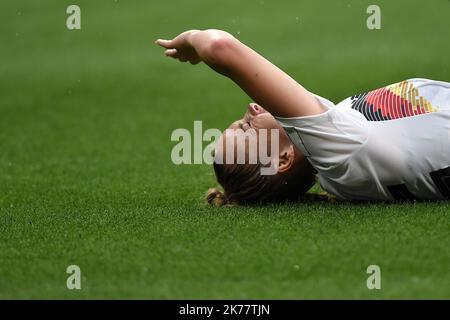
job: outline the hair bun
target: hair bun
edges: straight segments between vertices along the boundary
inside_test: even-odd
[[[216,188],[212,188],[208,190],[206,194],[206,200],[209,205],[219,207],[224,205],[227,203],[226,198],[223,192],[220,190]]]

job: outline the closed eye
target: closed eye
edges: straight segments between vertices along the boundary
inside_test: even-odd
[[[247,131],[248,129],[252,128],[250,122],[240,122],[239,124],[239,128],[243,130],[243,131]]]

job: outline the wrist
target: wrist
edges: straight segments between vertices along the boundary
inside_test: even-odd
[[[187,38],[187,42],[191,47],[195,48],[195,46],[196,42],[195,39],[199,34],[203,32],[204,31],[198,30],[191,30]]]
[[[202,31],[198,31],[192,34],[191,40],[194,48],[198,54],[201,60],[208,64],[212,64],[217,65],[222,64],[224,59],[227,59],[230,51],[229,49],[235,45],[238,41],[230,34],[224,31],[212,29]]]

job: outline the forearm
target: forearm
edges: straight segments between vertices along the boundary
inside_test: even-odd
[[[317,114],[325,110],[320,104],[309,92],[283,71],[249,47],[245,45],[228,33],[218,30],[205,30],[192,34],[191,43],[203,61],[216,71],[230,78],[256,102],[261,105],[274,115],[289,117]]]

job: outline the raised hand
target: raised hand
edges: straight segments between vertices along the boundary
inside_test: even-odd
[[[195,48],[192,44],[191,40],[192,36],[201,31],[197,30],[190,30],[180,34],[176,37],[170,40],[159,39],[155,41],[156,44],[166,49],[165,51],[165,55],[172,58],[177,59],[182,62],[189,62],[192,64],[196,64],[202,61]]]

